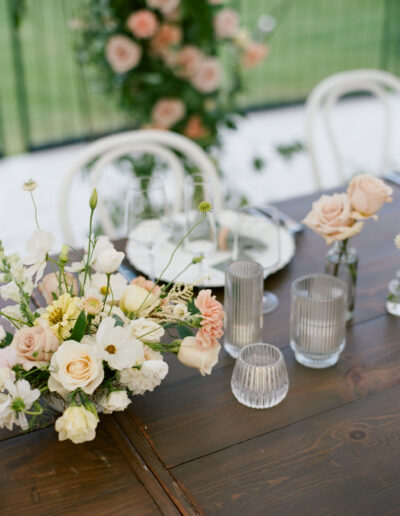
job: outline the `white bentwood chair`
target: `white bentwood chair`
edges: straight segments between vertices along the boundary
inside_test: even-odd
[[[214,163],[199,145],[187,138],[179,134],[162,130],[151,129],[131,131],[102,138],[90,144],[84,149],[70,168],[65,177],[61,187],[59,207],[59,214],[61,225],[65,240],[70,245],[75,245],[75,241],[69,218],[69,209],[68,202],[73,180],[76,175],[90,163],[96,160],[91,172],[91,184],[93,188],[98,186],[101,177],[106,167],[114,161],[122,157],[135,153],[148,153],[160,158],[167,164],[174,173],[175,184],[175,198],[173,204],[173,212],[182,211],[184,168],[179,158],[173,151],[177,151],[187,157],[193,164],[197,166],[200,174],[211,180],[214,191],[214,209],[218,212],[222,207],[222,196],[217,172]],[[98,206],[99,219],[106,235],[112,239],[116,237],[116,230],[109,214],[103,203],[99,197]]]
[[[358,69],[360,70],[345,71],[329,76],[319,83],[309,94],[306,104],[306,138],[308,150],[310,154],[315,184],[318,189],[322,188],[321,175],[322,166],[318,158],[316,143],[316,123],[319,112],[322,111],[322,119],[325,125],[326,132],[332,151],[336,172],[338,179],[344,183],[349,178],[345,177],[343,160],[333,128],[332,121],[332,114],[333,108],[340,98],[350,93],[362,91],[371,93],[381,101],[384,111],[384,130],[381,135],[382,141],[379,164],[377,174],[381,175],[388,171],[389,144],[392,125],[392,113],[390,106],[388,92],[400,93],[400,79],[388,72],[374,69]]]

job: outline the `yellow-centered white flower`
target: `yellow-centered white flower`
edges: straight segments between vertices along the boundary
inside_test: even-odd
[[[107,362],[111,368],[119,371],[125,368],[130,368],[135,365],[142,363],[144,355],[143,345],[141,341],[132,337],[128,329],[119,326],[115,326],[115,320],[111,317],[107,317],[102,320],[95,337],[96,344],[100,354],[101,358]],[[85,343],[87,338],[84,338]],[[89,339],[93,339],[91,336]]]
[[[40,396],[40,391],[37,389],[32,389],[28,381],[23,379],[14,383],[10,380],[5,380],[5,388],[8,392],[8,396],[2,396],[0,402],[0,427],[5,426],[11,431],[14,424],[21,427],[23,430],[27,430],[29,426],[25,413],[25,411],[30,409],[32,405]]]
[[[96,273],[91,276],[90,280],[87,280],[85,287],[85,295],[87,296],[100,295],[105,296],[107,289],[107,278],[106,274]],[[123,275],[119,273],[113,274],[110,278],[110,288],[112,291],[112,296],[110,292],[109,293],[107,301],[111,303],[112,298],[116,301],[120,300],[127,286],[127,281]]]

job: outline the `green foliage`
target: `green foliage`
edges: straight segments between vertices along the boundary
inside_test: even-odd
[[[77,319],[73,329],[71,333],[70,339],[75,341],[80,342],[85,334],[87,325],[87,321],[86,316],[84,311],[82,310]]]
[[[4,348],[10,345],[13,339],[13,334],[6,332],[6,336],[2,342],[0,342],[0,348]]]
[[[189,327],[183,326],[177,326],[176,328],[179,335],[182,339],[189,336],[193,336],[193,332],[192,331]]]

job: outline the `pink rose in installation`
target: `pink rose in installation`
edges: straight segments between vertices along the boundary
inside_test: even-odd
[[[146,9],[142,9],[130,15],[127,21],[127,26],[134,36],[140,39],[147,39],[153,37],[158,27],[158,22],[157,18],[154,13]]]
[[[174,125],[179,121],[185,116],[186,110],[183,102],[178,99],[160,99],[155,105],[152,111],[152,119],[154,124],[160,127],[167,129]]]
[[[127,37],[122,35],[115,35],[110,38],[106,46],[106,58],[113,70],[118,73],[124,73],[136,67],[140,60],[141,59],[142,51],[140,46]]]

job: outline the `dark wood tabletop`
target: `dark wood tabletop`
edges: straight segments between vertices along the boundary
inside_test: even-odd
[[[400,320],[385,313],[387,285],[400,267],[400,251],[395,248],[393,238],[400,230],[400,189],[396,189],[395,202],[384,207],[377,222],[368,221],[362,233],[352,240],[360,258],[354,323],[347,330],[347,345],[337,365],[326,370],[312,370],[297,364],[289,344],[290,286],[294,279],[306,273],[323,271],[326,245],[322,239],[308,230],[298,236],[296,256],[288,266],[266,281],[266,287],[278,295],[280,302],[278,310],[264,318],[264,341],[281,347],[286,360],[290,383],[288,396],[280,405],[267,410],[253,410],[240,405],[231,394],[230,381],[234,361],[222,350],[219,362],[211,376],[203,377],[194,369],[185,368],[174,357],[168,358],[170,369],[168,377],[154,392],[135,397],[126,412],[101,417],[96,440],[79,445],[58,441],[53,426],[24,435],[0,431],[0,515],[91,515],[216,514],[225,516],[242,515],[400,515]],[[299,221],[308,212],[315,195],[284,202],[280,206]]]

